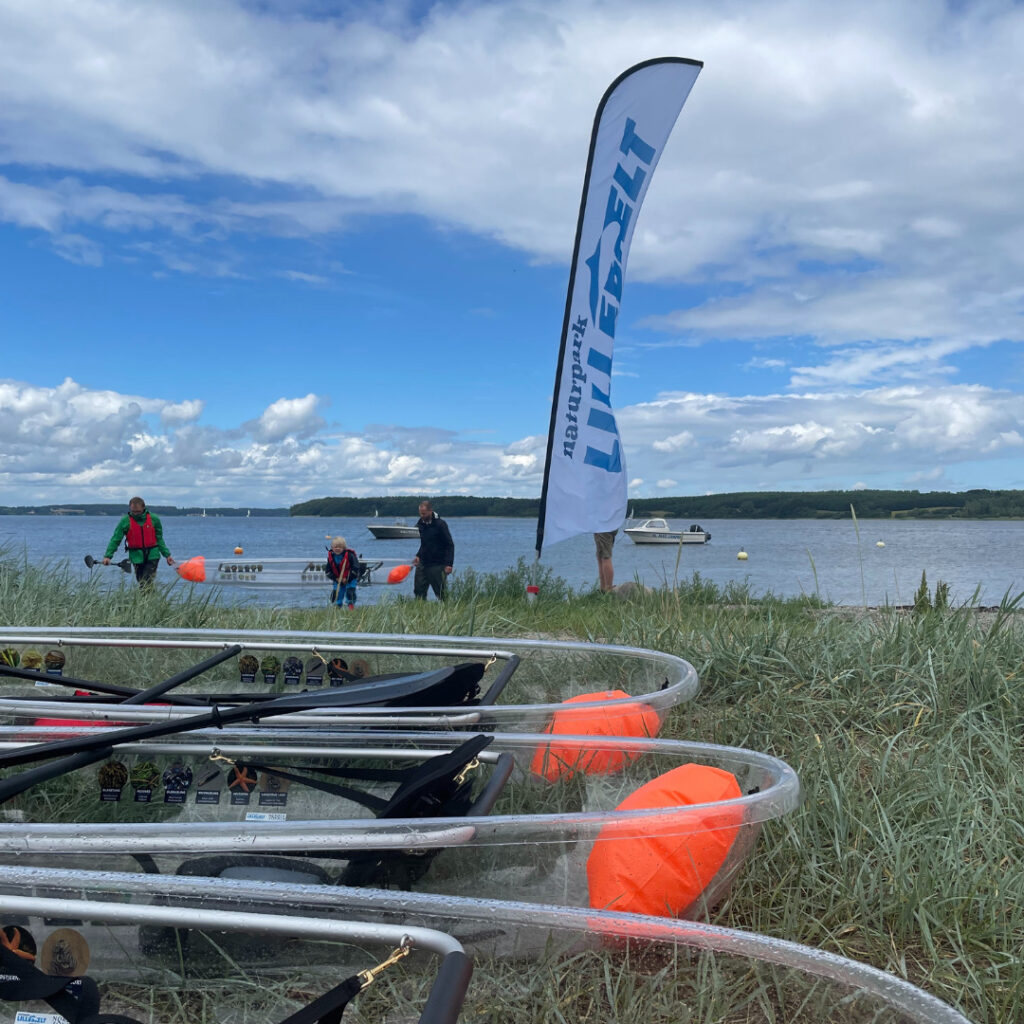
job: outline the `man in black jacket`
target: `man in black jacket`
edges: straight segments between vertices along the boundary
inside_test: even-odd
[[[439,600],[444,600],[447,576],[453,571],[454,545],[447,523],[437,516],[428,500],[419,503],[419,519],[417,523],[420,536],[420,547],[412,563],[415,567],[414,584],[414,594],[417,599],[426,600],[428,587],[432,589]]]

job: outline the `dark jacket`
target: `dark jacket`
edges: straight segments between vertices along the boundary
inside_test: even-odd
[[[454,544],[447,523],[432,512],[431,517],[427,522],[421,519],[417,521],[420,537],[420,544],[417,555],[422,566],[452,566],[454,562]]]

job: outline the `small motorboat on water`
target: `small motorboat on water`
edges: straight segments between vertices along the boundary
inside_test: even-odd
[[[646,733],[659,721],[672,707],[695,696],[700,684],[693,666],[675,655],[624,646],[536,639],[291,631],[73,627],[18,627],[0,631],[0,700],[0,723],[29,727],[68,720],[97,723],[167,721],[195,714],[198,705],[250,703],[302,692],[336,694],[287,715],[289,725],[323,726],[344,719],[346,725],[387,724],[425,728],[464,727],[540,732],[583,714],[576,706],[584,702],[590,721],[604,720],[608,734],[631,731],[617,719],[643,720]],[[446,703],[385,703],[386,692],[374,686],[343,698],[340,693],[355,682],[386,683],[398,676],[457,667],[466,687],[433,691]],[[475,679],[467,664],[478,667]]]
[[[103,986],[103,1011],[125,1013],[145,1024],[176,1024],[190,1020],[227,1018],[247,1024],[279,1024],[283,1009],[301,1005],[346,974],[379,962],[373,996],[380,1017],[436,1024],[453,1021],[464,1004],[467,1020],[500,1006],[502,1019],[516,1021],[550,1019],[553,1007],[564,1024],[624,1018],[623,1006],[634,1020],[770,1021],[788,1024],[971,1024],[957,1009],[898,976],[848,958],[775,937],[707,923],[501,899],[268,882],[254,879],[175,876],[13,865],[0,878],[0,924],[9,940],[52,952],[59,944],[67,967],[76,950],[92,954],[82,972]],[[406,934],[412,942],[412,954],[398,958]],[[472,984],[467,995],[468,957],[472,960]]]
[[[638,525],[624,528],[623,532],[636,544],[704,544],[711,540],[711,534],[696,524],[691,525],[688,531],[671,529],[666,519],[654,518],[643,521]]]
[[[375,539],[414,539],[419,540],[419,529],[415,524],[409,525],[403,518],[397,518],[391,523],[379,523],[375,521],[367,524],[367,528]]]

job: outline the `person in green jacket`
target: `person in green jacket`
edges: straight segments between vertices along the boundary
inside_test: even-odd
[[[136,578],[140,586],[150,586],[154,580],[160,557],[165,556],[168,564],[173,567],[174,561],[163,539],[161,519],[148,511],[142,497],[132,497],[129,503],[129,513],[120,520],[108,544],[102,562],[108,566],[120,542],[124,538],[130,560],[134,567]]]

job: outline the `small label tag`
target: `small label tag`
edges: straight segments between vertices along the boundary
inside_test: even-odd
[[[301,679],[301,675],[290,675],[286,674],[284,677],[284,684],[289,686],[294,685],[296,686],[299,685]]]
[[[170,804],[182,804],[186,802],[187,790],[182,788],[165,789],[164,802]]]
[[[258,803],[262,806],[285,806],[287,802],[287,792],[264,792],[260,791]]]
[[[308,687],[321,687],[323,679],[322,675],[310,675],[307,673],[306,681]]]
[[[240,681],[243,683],[251,683],[255,682],[255,673],[240,673]]]
[[[100,798],[102,802],[115,802],[120,801],[122,793],[122,788],[103,787],[100,791]]]
[[[266,812],[248,811],[245,816],[245,821],[283,821],[287,820],[287,814],[278,812]]]
[[[20,1010],[15,1013],[14,1024],[68,1024],[67,1020],[62,1015],[54,1013],[37,1013]]]
[[[231,805],[249,805],[251,793],[234,790],[230,793],[230,801]]]
[[[134,790],[134,802],[151,802],[153,792],[152,788],[139,788]]]

